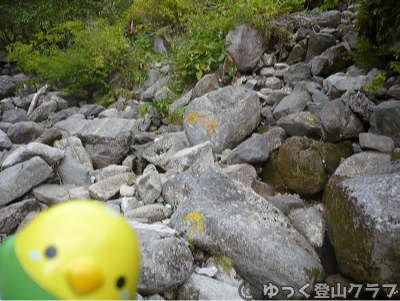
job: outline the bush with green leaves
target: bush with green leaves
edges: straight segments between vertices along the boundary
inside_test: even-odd
[[[359,37],[357,46],[357,50],[354,55],[355,62],[360,66],[367,68],[377,67],[391,71],[400,72],[400,64],[399,60],[400,56],[400,5],[393,5],[393,1],[389,0],[365,0],[360,3],[359,13],[357,19],[357,26]]]
[[[17,61],[18,66],[27,72],[33,72],[39,77],[57,86],[65,87],[67,91],[72,93],[86,91],[91,95],[102,95],[108,92],[110,77],[114,71],[120,69],[127,61],[133,49],[129,42],[121,33],[118,27],[109,25],[105,20],[97,19],[86,23],[79,21],[68,21],[54,27],[45,35],[39,34],[37,39],[34,43],[26,44],[18,42],[11,45],[8,59]]]

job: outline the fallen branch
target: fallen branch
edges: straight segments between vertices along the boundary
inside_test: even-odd
[[[50,90],[51,86],[47,84],[45,86],[41,87],[38,91],[33,97],[27,113],[28,118],[31,115],[35,108],[37,104],[37,102],[40,96],[44,94],[48,91]]]

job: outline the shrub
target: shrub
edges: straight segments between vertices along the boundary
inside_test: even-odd
[[[91,95],[102,95],[108,92],[110,76],[127,62],[129,54],[132,50],[129,41],[125,38],[117,27],[111,26],[101,18],[86,24],[81,21],[70,21],[57,25],[46,34],[39,34],[37,41],[29,44],[18,42],[13,44],[9,47],[10,53],[8,59],[17,61],[18,67],[28,72],[33,72],[39,77],[54,85],[66,88],[67,92],[72,93],[86,91]]]
[[[400,29],[400,5],[393,5],[393,2],[389,0],[366,0],[361,2],[359,13],[357,18],[359,39],[356,52],[354,58],[357,65],[367,68],[378,67],[388,71],[391,69],[398,72],[400,71],[398,59],[400,54],[400,37],[399,33]]]

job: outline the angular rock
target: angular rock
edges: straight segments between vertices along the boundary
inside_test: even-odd
[[[26,121],[28,120],[27,113],[27,111],[23,109],[15,108],[16,109],[12,109],[4,111],[2,118],[2,122],[5,122],[14,124],[19,122]]]
[[[253,29],[246,25],[242,25],[240,26],[236,26],[230,30],[226,37],[225,48],[227,52],[231,55],[239,71],[243,72],[250,71],[256,66],[261,59],[263,52],[263,38],[257,30]]]
[[[93,184],[89,187],[89,193],[94,199],[104,201],[109,199],[119,193],[120,187],[122,184],[126,184],[130,182],[132,177],[136,176],[132,173],[122,173],[124,174],[117,175],[97,182]]]
[[[178,289],[177,294],[179,300],[243,300],[240,296],[238,291],[238,287],[214,279],[206,276],[200,275],[193,273],[188,280],[183,283]]]
[[[92,173],[94,169],[90,158],[88,154],[83,146],[81,141],[79,138],[75,137],[71,136],[73,137],[68,137],[61,140],[55,142],[55,147],[60,149],[64,151],[65,155],[68,155],[75,159],[82,164],[88,169],[89,173]]]
[[[79,108],[77,107],[69,107],[69,108],[62,110],[56,113],[50,117],[48,121],[50,125],[53,125],[60,121],[64,120],[74,115],[79,113]],[[79,116],[81,116],[80,114]]]
[[[274,205],[278,202],[283,203],[288,206],[288,207],[291,211],[293,209],[304,208],[305,205],[303,200],[297,195],[289,194],[283,194],[281,195],[276,195],[268,197],[267,199],[273,203]]]
[[[207,93],[218,89],[220,87],[219,85],[218,78],[217,74],[206,74],[198,81],[192,91],[192,96],[193,100],[194,98],[202,96]]]
[[[145,294],[163,293],[177,287],[190,277],[193,271],[193,256],[189,248],[183,242],[180,238],[177,232],[170,228],[160,224],[143,224],[133,221],[129,221],[135,230],[139,238],[142,254],[142,260],[140,281],[138,285],[138,293]]]
[[[42,134],[44,130],[41,126],[33,122],[29,121],[24,121],[26,122],[19,122],[10,126],[8,129],[7,134],[9,138],[13,143],[18,144],[26,144],[34,140]]]
[[[294,216],[291,222],[293,227],[298,231],[303,234],[312,246],[317,247],[322,247],[324,241],[325,235],[325,227],[326,223],[318,209],[314,207],[311,207],[301,211]]]
[[[239,86],[229,86],[216,91],[210,92],[203,96],[195,99],[189,104],[186,110],[183,124],[186,136],[191,146],[210,140],[216,153],[220,153],[227,148],[232,148],[237,145],[257,127],[260,121],[260,103],[257,95],[255,92]]]
[[[158,91],[167,85],[170,80],[170,77],[168,76],[161,78],[155,82],[150,86],[143,92],[140,95],[140,100],[143,101],[151,101],[155,96]]]
[[[362,123],[349,108],[345,105],[341,99],[336,99],[324,105],[320,113],[320,119],[322,124],[323,134],[324,141],[328,141],[333,142],[349,138],[356,138],[360,133],[365,131],[364,126]]]
[[[89,187],[88,185],[86,186],[81,186],[74,188],[70,188],[69,191],[69,195],[71,200],[76,199],[90,199],[91,197],[89,191]]]
[[[321,121],[311,113],[302,111],[304,112],[299,112],[288,115],[281,118],[277,121],[277,125],[284,129],[288,136],[305,136],[313,138],[320,138],[322,135],[322,126]]]
[[[311,61],[311,71],[314,76],[318,76],[327,77],[333,74],[347,69],[351,65],[352,61],[348,59],[350,49],[349,49],[348,45],[342,43],[331,47],[326,50],[318,57],[314,57]]]
[[[323,271],[316,253],[303,236],[298,233],[290,224],[286,217],[276,208],[267,201],[248,188],[221,173],[213,171],[200,171],[201,166],[192,166],[189,170],[176,177],[177,197],[183,197],[171,218],[171,226],[184,235],[195,247],[212,253],[219,252],[231,258],[235,268],[245,280],[253,282],[258,286],[273,281],[279,285],[290,285],[297,288],[306,282],[312,283],[319,280],[323,274]],[[283,240],[286,247],[282,247]],[[294,295],[300,295],[297,291]]]
[[[307,52],[303,47],[298,44],[296,44],[293,48],[289,55],[288,59],[286,61],[287,64],[289,65],[297,63],[303,61],[306,57]]]
[[[60,162],[57,168],[57,172],[63,184],[71,184],[79,186],[87,185],[91,185],[91,181],[90,174],[88,168],[74,158],[68,155],[66,155]]]
[[[247,187],[252,187],[252,186],[254,182],[257,178],[257,173],[255,169],[252,165],[248,164],[236,164],[232,165],[229,165],[225,167],[222,171],[231,178],[235,180],[240,182]]]
[[[36,198],[37,199],[42,202],[50,206],[58,203],[67,201],[71,199],[69,192],[70,189],[76,187],[73,185],[66,185],[46,184],[42,184],[42,185],[35,187],[32,192]]]
[[[31,189],[49,178],[52,173],[52,169],[47,164],[44,160],[39,157],[34,157],[26,161],[15,165],[0,172],[0,207],[5,205],[22,196]]]
[[[400,216],[400,203],[398,202],[400,175],[396,173],[362,176],[345,179],[334,177],[330,179],[324,194],[325,212],[328,224],[328,233],[335,250],[336,256],[341,272],[353,279],[358,283],[376,283],[380,286],[385,283],[398,283],[400,279],[400,268],[398,262],[400,254],[400,234],[399,230]],[[388,289],[384,290],[387,294]]]
[[[345,160],[338,166],[333,175],[339,177],[351,177],[366,176],[380,174],[392,173],[400,171],[400,164],[391,162],[391,156],[387,154],[366,151],[359,153],[355,154]]]
[[[273,77],[269,77],[266,79],[264,84],[265,88],[269,88],[275,90],[277,90],[281,88],[282,87],[282,83],[280,79],[272,76]]]
[[[316,89],[311,92],[312,94],[312,101],[316,104],[322,107],[324,105],[330,101],[329,97],[319,90],[317,89]]]
[[[10,149],[12,145],[12,143],[10,139],[8,137],[6,133],[1,130],[0,131],[0,149]]]
[[[86,104],[88,105],[83,105],[80,109],[80,113],[82,114],[86,117],[92,116],[96,116],[101,112],[105,110],[106,109],[102,106],[97,104]]]
[[[6,75],[2,75],[1,77],[0,75],[0,99],[2,99],[8,97],[13,96],[14,93],[17,87],[16,82],[16,80],[11,76]]]
[[[324,33],[311,33],[309,36],[308,44],[307,53],[305,61],[308,62],[313,58],[319,55],[325,51],[327,49],[335,45],[336,41],[335,37],[330,34]]]
[[[395,84],[397,85],[392,86],[388,89],[387,94],[388,96],[393,98],[397,100],[400,100],[400,84]]]
[[[272,152],[279,148],[284,140],[286,139],[286,134],[282,128],[278,127],[273,127],[264,134],[260,134],[254,133],[251,137],[244,141],[231,151],[228,156],[227,160],[227,164],[249,163],[250,164],[264,162],[268,159],[270,152]]]
[[[160,204],[150,204],[148,205],[139,207],[129,211],[124,215],[129,219],[143,219],[147,220],[151,222],[161,221],[168,218],[172,215],[172,210],[170,205],[164,206],[166,205]]]
[[[206,141],[206,142],[187,148],[181,150],[172,156],[165,167],[167,169],[174,169],[180,172],[182,172],[190,167],[195,161],[200,160],[206,160],[210,162],[214,162],[214,157],[212,149],[212,145],[210,141]]]
[[[133,171],[128,166],[118,165],[112,164],[108,166],[101,169],[95,170],[93,173],[94,178],[95,176],[96,181],[100,181],[108,178],[113,176],[129,172]]]
[[[18,226],[29,213],[30,212],[36,210],[40,210],[40,207],[35,199],[30,199],[22,201],[10,205],[0,209],[0,233],[11,234]]]
[[[400,101],[385,101],[376,106],[370,118],[370,127],[369,132],[375,134],[387,136],[393,139],[396,147],[400,147]]]
[[[359,136],[359,140],[360,146],[364,149],[370,149],[379,151],[385,153],[390,153],[395,149],[395,145],[393,139],[390,138],[390,137],[368,133],[360,133]]]
[[[155,140],[150,146],[146,147],[143,153],[143,158],[144,158],[151,163],[165,169],[170,159],[179,151],[185,148],[189,145],[186,136],[184,132],[179,132],[175,133],[168,133]]]
[[[169,114],[171,114],[177,110],[181,107],[185,106],[189,103],[192,98],[192,90],[190,90],[184,94],[179,98],[177,99],[170,105],[169,110]]]
[[[350,90],[343,94],[341,98],[346,105],[358,116],[360,117],[363,122],[369,123],[371,114],[372,114],[376,106],[364,93],[359,92],[355,93],[355,92]]]
[[[311,79],[311,72],[310,65],[305,63],[299,63],[292,65],[288,68],[287,72],[284,73],[283,78],[283,79],[285,83],[289,83],[291,86],[295,86],[297,82],[302,81],[306,81]],[[274,75],[277,76],[278,78],[278,75]]]
[[[307,102],[310,102],[311,100],[310,94],[304,91],[293,91],[292,93],[282,99],[273,111],[273,114],[276,120],[278,120],[282,117],[294,113],[303,111],[307,104]]]
[[[44,144],[51,146],[53,146],[55,141],[58,140],[62,139],[62,135],[61,131],[55,128],[47,128],[49,129],[45,129],[43,133],[36,139],[33,141],[36,142]]]
[[[311,20],[316,23],[322,27],[327,27],[334,28],[338,27],[341,23],[341,12],[336,10],[330,10],[328,11],[324,11],[314,14],[311,15]]]
[[[36,156],[38,156],[45,160],[47,164],[52,165],[56,163],[61,160],[64,156],[64,152],[56,148],[51,147],[47,145],[36,142],[32,142],[27,145],[22,145],[8,156],[4,161],[1,168],[6,168]]]
[[[135,184],[140,197],[145,204],[151,204],[155,202],[157,198],[161,195],[162,187],[160,176],[155,166],[150,163],[145,169],[142,175],[137,178]]]
[[[68,118],[64,120],[62,120],[54,124],[54,127],[58,129],[62,132],[64,136],[75,136],[82,131],[82,130],[86,125],[87,124],[91,122],[91,120],[87,120],[80,117],[78,117],[82,115],[73,115]]]
[[[50,114],[54,113],[57,109],[58,108],[57,103],[55,100],[51,100],[47,102],[45,102],[36,108],[35,109],[29,117],[29,121],[40,122],[46,120],[50,115]]]
[[[332,98],[340,97],[343,94],[348,90],[361,91],[363,90],[366,84],[370,83],[376,74],[371,72],[367,75],[349,76],[339,73],[331,75],[323,81],[324,93]]]

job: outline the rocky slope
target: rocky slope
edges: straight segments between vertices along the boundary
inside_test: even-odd
[[[168,62],[156,63],[149,72],[149,78],[141,88],[139,100],[120,99],[109,107],[81,102],[75,106],[63,99],[63,93],[43,90],[30,96],[23,90],[16,92],[17,83],[24,79],[23,75],[0,75],[0,165],[0,232],[2,238],[19,230],[40,211],[54,204],[78,198],[90,198],[105,202],[126,217],[140,236],[143,261],[139,295],[151,299],[239,299],[245,288],[239,286],[244,280],[256,286],[261,297],[264,285],[272,282],[278,287],[277,298],[287,298],[289,286],[294,288],[293,299],[311,294],[314,283],[379,283],[385,293],[390,293],[385,283],[398,283],[400,279],[398,259],[400,252],[399,154],[400,140],[400,78],[394,76],[378,91],[367,91],[366,86],[380,70],[367,71],[356,68],[347,58],[357,38],[351,30],[354,17],[353,10],[324,12],[292,17],[293,41],[278,49],[264,43],[258,33],[245,26],[236,26],[226,37],[226,47],[241,74],[233,85],[222,87],[221,74],[210,74],[203,77],[193,89],[172,104],[170,113],[187,104],[182,126],[170,124],[153,108],[143,117],[137,113],[142,102],[172,94],[166,86],[170,78]]]

